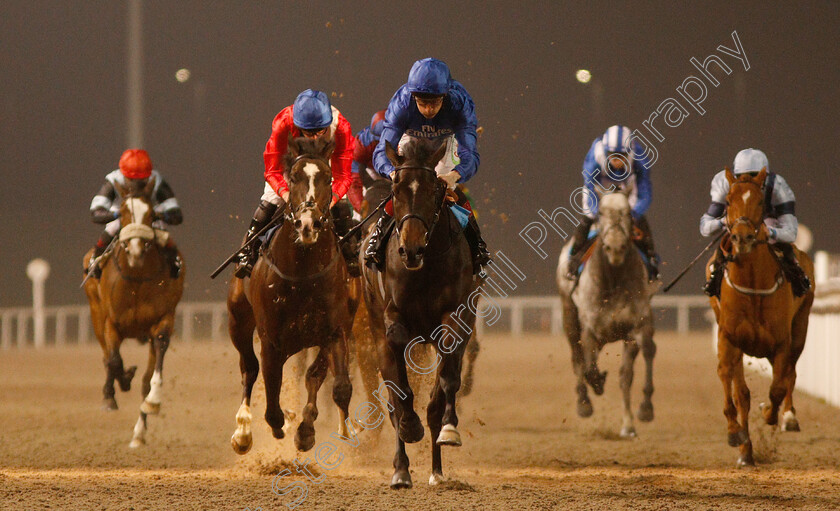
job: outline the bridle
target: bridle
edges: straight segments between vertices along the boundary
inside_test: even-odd
[[[306,200],[294,206],[289,203],[289,211],[286,218],[293,223],[305,210],[315,210],[318,206],[317,202],[313,200]],[[296,164],[303,160],[315,160],[324,163],[328,168],[330,164],[328,160],[315,155],[305,154],[301,154],[295,158],[289,166],[289,172],[294,168]],[[326,225],[330,218],[329,215],[329,208],[326,207],[318,221],[325,225]]]
[[[428,245],[433,231],[439,220],[443,205],[446,197],[444,192],[441,199],[437,204],[435,208],[435,212],[431,222],[427,222],[423,217],[415,213],[408,213],[398,220],[395,227],[397,236],[399,236],[399,232],[406,221],[413,218],[420,221],[426,229],[426,233],[424,237],[424,252]],[[435,192],[437,196],[439,188],[436,171],[428,166],[406,165],[405,164],[395,167],[395,173],[405,169],[417,169],[429,172],[435,177],[436,188]]]

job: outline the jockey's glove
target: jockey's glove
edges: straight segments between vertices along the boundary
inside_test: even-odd
[[[450,188],[454,188],[456,184],[461,177],[461,175],[456,171],[452,171],[445,174],[440,175],[439,178],[445,181]]]
[[[106,208],[102,207],[99,207],[91,212],[92,216],[93,222],[99,224],[106,224],[114,220],[119,216],[118,212],[114,212]]]

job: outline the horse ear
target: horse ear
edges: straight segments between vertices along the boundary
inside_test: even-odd
[[[152,176],[147,183],[142,191],[143,196],[151,198],[152,194],[154,191],[156,184],[156,177]]]
[[[298,157],[300,154],[300,145],[291,132],[290,132],[288,136],[287,147],[289,153],[293,159]]]
[[[725,175],[727,180],[730,185],[736,181],[737,180],[731,169],[727,166],[726,168],[725,166]]]
[[[120,197],[124,197],[128,196],[129,188],[118,181],[115,181],[114,185]]]
[[[320,156],[325,160],[329,160],[335,148],[335,144],[334,140],[327,140],[324,144],[320,151]]]
[[[767,168],[765,167],[764,166],[755,179],[755,183],[763,187],[764,184],[766,179],[767,173]]]
[[[387,139],[385,142],[385,149],[386,155],[389,160],[394,167],[399,167],[402,163],[403,157],[399,156],[397,152]]]
[[[446,139],[443,139],[439,145],[439,146],[435,151],[431,158],[430,163],[430,167],[435,168],[444,156],[445,156],[448,145]]]

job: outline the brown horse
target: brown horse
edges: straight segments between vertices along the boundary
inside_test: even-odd
[[[329,161],[334,144],[321,139],[289,138],[285,177],[290,186],[289,204],[291,212],[263,251],[248,281],[236,278],[231,280],[227,302],[229,313],[229,334],[240,356],[243,390],[243,399],[236,415],[237,427],[231,439],[231,445],[238,454],[247,454],[252,444],[250,402],[252,389],[260,370],[253,346],[253,333],[256,328],[261,342],[261,354],[267,402],[265,416],[275,438],[284,438],[284,417],[279,400],[284,364],[289,357],[307,348],[319,346],[319,353],[306,372],[305,382],[308,398],[295,438],[295,446],[302,451],[310,450],[315,442],[314,422],[318,415],[316,396],[330,368],[335,376],[333,399],[340,410],[340,434],[348,436],[347,418],[352,389],[348,374],[347,337],[351,332],[356,303],[348,294],[349,277],[329,215],[332,176]]]
[[[805,344],[810,309],[814,299],[814,288],[801,297],[795,297],[788,282],[784,280],[779,261],[768,243],[768,232],[763,222],[765,169],[755,176],[745,174],[736,178],[727,167],[726,177],[730,184],[726,221],[729,228],[729,239],[722,246],[728,254],[720,298],[710,298],[718,323],[718,374],[723,384],[725,401],[724,413],[728,422],[728,445],[741,448],[737,466],[754,465],[748,422],[750,407],[750,393],[744,377],[743,354],[768,359],[772,365],[773,376],[769,394],[771,405],[762,407],[765,422],[772,426],[777,424],[780,407],[784,401],[782,430],[799,431],[792,400],[796,376],[796,364]],[[810,279],[814,282],[813,264],[807,254],[796,249],[797,258]]]
[[[143,401],[130,446],[137,447],[145,443],[146,423],[147,415],[160,413],[163,359],[169,344],[174,325],[175,309],[182,295],[185,272],[184,265],[177,279],[171,278],[169,267],[161,251],[169,234],[153,227],[154,211],[149,199],[155,184],[153,177],[142,189],[127,189],[118,185],[120,196],[124,198],[120,208],[121,229],[115,249],[102,267],[101,279],[87,279],[84,288],[89,301],[93,326],[103,351],[106,377],[103,409],[116,410],[114,381],[118,382],[121,390],[128,391],[137,366],[125,370],[119,349],[124,338],[133,337],[144,343],[150,339],[148,366],[143,378]],[[92,250],[84,258],[84,267],[88,268]]]
[[[392,488],[407,488],[412,486],[405,443],[419,442],[424,436],[423,424],[414,409],[414,396],[407,374],[407,359],[413,371],[423,373],[437,371],[427,410],[427,422],[432,438],[432,471],[430,485],[442,482],[441,445],[461,446],[461,439],[457,430],[456,395],[461,385],[461,368],[465,349],[475,324],[475,311],[464,306],[476,285],[469,246],[456,219],[449,208],[445,206],[446,184],[438,179],[433,169],[444,153],[446,145],[433,140],[412,139],[404,146],[404,156],[399,156],[390,144],[386,144],[387,156],[396,168],[393,184],[393,207],[396,220],[395,234],[388,240],[385,273],[363,267],[364,294],[378,348],[380,373],[389,392],[388,409],[397,434],[393,476],[390,483]],[[435,342],[434,362],[427,365],[418,362],[418,354],[423,350],[415,345]]]

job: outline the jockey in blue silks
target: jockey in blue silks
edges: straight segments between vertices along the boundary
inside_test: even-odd
[[[798,221],[795,215],[795,197],[793,191],[781,175],[770,172],[767,156],[760,150],[749,148],[741,151],[735,156],[733,172],[736,177],[746,173],[756,176],[762,169],[768,169],[764,185],[764,223],[767,229],[769,243],[782,254],[781,262],[784,275],[791,282],[792,290],[796,296],[803,296],[810,288],[810,280],[799,264],[792,246],[798,233]],[[705,237],[712,236],[727,228],[726,219],[727,197],[731,188],[723,169],[715,175],[711,184],[711,203],[707,211],[700,219],[700,233]],[[725,257],[719,245],[716,250],[709,278],[702,289],[707,295],[720,297],[720,291],[725,263]]]
[[[476,174],[479,163],[479,155],[476,149],[477,123],[473,100],[462,84],[451,78],[448,66],[442,61],[432,58],[427,58],[415,62],[410,71],[407,83],[400,87],[390,101],[386,111],[382,135],[373,155],[374,168],[380,175],[390,178],[395,170],[386,155],[386,141],[399,151],[409,137],[433,139],[444,139],[447,145],[446,154],[434,170],[458,196],[458,205],[471,211],[466,195],[455,186],[467,181]],[[383,269],[388,236],[393,227],[391,211],[386,207],[376,226],[365,254],[366,265]],[[489,262],[490,258],[474,215],[470,214],[464,233],[472,252],[476,271]]]
[[[650,281],[659,279],[658,256],[655,251],[650,227],[645,215],[652,201],[652,186],[650,178],[650,163],[639,144],[631,140],[631,129],[621,125],[613,125],[602,136],[594,140],[584,160],[582,172],[585,186],[589,190],[588,211],[581,219],[574,234],[566,277],[575,280],[583,253],[582,249],[587,241],[590,229],[598,215],[598,205],[596,187],[602,192],[625,187],[631,191],[628,197],[634,225],[638,232],[633,238],[636,245],[645,257]]]

